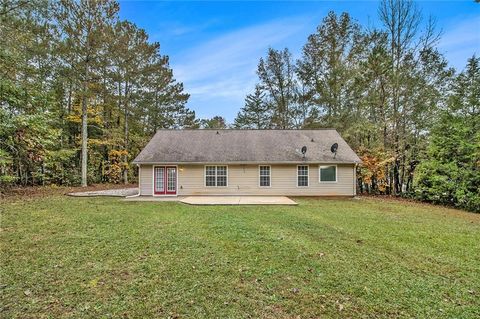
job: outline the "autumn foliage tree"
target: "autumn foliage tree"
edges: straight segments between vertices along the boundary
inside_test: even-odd
[[[176,81],[167,56],[161,52],[159,43],[151,42],[146,32],[130,22],[118,18],[119,4],[113,0],[63,0],[56,2],[38,0],[28,1],[0,1],[0,189],[8,185],[67,184],[82,184],[105,181],[116,182],[127,182],[135,173],[130,164],[132,158],[156,130],[162,128],[198,127],[199,123],[194,112],[185,106],[189,96],[183,89],[183,84]],[[117,168],[121,168],[121,180],[117,175]]]
[[[357,169],[359,191],[377,194],[410,196],[417,191],[420,184],[413,181],[425,172],[424,160],[433,155],[430,142],[441,118],[447,127],[456,121],[441,114],[452,106],[452,96],[457,96],[457,104],[465,106],[478,99],[473,88],[463,85],[464,89],[452,94],[451,84],[455,72],[436,47],[439,37],[432,19],[424,20],[416,3],[410,0],[382,0],[378,11],[381,24],[378,28],[368,29],[362,26],[347,13],[329,12],[303,46],[301,57],[293,65],[284,51],[269,50],[266,58],[260,59],[258,66],[258,83],[253,92],[247,95],[244,106],[235,118],[235,126],[241,128],[335,128],[358,153],[363,162]],[[472,165],[468,165],[467,172],[477,174]],[[454,201],[449,193],[448,198]],[[435,176],[441,175],[438,171]]]

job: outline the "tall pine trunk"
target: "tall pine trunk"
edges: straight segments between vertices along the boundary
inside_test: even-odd
[[[86,85],[84,85],[84,94],[82,98],[82,138],[81,161],[81,174],[82,178],[81,183],[82,187],[87,187],[87,163],[88,157],[87,158],[88,135],[88,131],[87,124],[88,126],[87,117],[87,104],[86,89],[85,91]]]
[[[124,145],[125,151],[129,152],[128,151],[128,120],[127,107],[125,110],[125,116],[124,141]],[[128,184],[128,170],[126,166],[123,171],[123,176],[124,184]],[[124,157],[124,161],[125,165],[127,165],[128,159],[128,154],[125,154]]]
[[[82,93],[82,136],[81,159],[81,186],[86,188],[87,184],[87,173],[88,151],[88,116],[87,95],[89,75],[89,70],[90,56],[87,52],[84,62],[85,64],[84,71],[84,75]]]
[[[129,131],[128,122],[128,114],[129,92],[129,84],[130,83],[126,82],[125,95],[124,117],[124,148],[126,152],[128,152],[128,136]],[[123,176],[124,184],[128,184],[128,171],[127,167],[124,167],[123,172]],[[128,153],[124,154],[124,161],[125,165],[127,165],[128,159]]]

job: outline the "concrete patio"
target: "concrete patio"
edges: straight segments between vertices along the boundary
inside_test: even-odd
[[[157,202],[176,201],[191,205],[297,205],[297,203],[289,198],[284,196],[185,196],[159,196],[155,197],[151,196],[137,196],[133,197],[128,197],[123,200],[128,201],[151,202]]]
[[[118,189],[95,191],[68,193],[69,196],[82,197],[110,196],[117,197],[124,197],[123,201],[146,202],[161,202],[174,201],[192,205],[297,205],[296,202],[285,196],[137,196],[138,192],[138,188],[128,188],[124,189]]]
[[[283,196],[189,196],[180,200],[180,202],[193,205],[297,205],[297,203],[287,197]]]

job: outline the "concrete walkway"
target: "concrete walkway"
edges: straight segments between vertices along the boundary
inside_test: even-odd
[[[193,205],[297,205],[297,203],[287,197],[283,196],[189,196],[180,200],[180,202]]]
[[[80,197],[89,197],[102,196],[119,197],[123,197],[130,196],[138,194],[138,188],[123,188],[119,189],[115,189],[105,190],[94,191],[80,192],[68,193],[67,195],[71,196]]]

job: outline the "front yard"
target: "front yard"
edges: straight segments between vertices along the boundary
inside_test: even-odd
[[[6,200],[0,203],[1,221],[1,298],[0,313],[2,318],[187,318],[286,318],[373,317],[480,318],[480,215],[435,206],[370,198],[329,200],[298,199],[299,206],[191,206],[175,203],[124,202],[113,198],[72,198],[56,195],[52,197]]]

